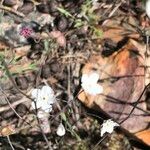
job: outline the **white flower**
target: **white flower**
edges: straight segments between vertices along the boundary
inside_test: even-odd
[[[103,91],[103,87],[97,83],[99,78],[99,75],[96,73],[90,73],[92,74],[87,75],[89,74],[83,74],[81,80],[82,84],[81,85],[85,92],[92,95],[96,95],[102,93]]]
[[[57,129],[57,132],[56,132],[58,136],[64,136],[66,132],[65,128],[62,123],[60,123]]]
[[[147,16],[150,18],[150,0],[146,0],[146,3],[145,8]]]
[[[112,133],[114,129],[114,127],[119,126],[119,124],[115,122],[110,119],[107,120],[103,122],[105,123],[102,124],[101,133],[101,137],[107,132],[108,133]]]
[[[37,109],[40,108],[46,112],[50,112],[52,109],[52,104],[54,103],[55,99],[54,91],[50,88],[52,87],[47,86],[43,86],[42,89],[33,89],[31,93],[32,97],[33,99],[34,97],[35,103],[33,101],[32,104],[33,109],[36,109],[37,106]],[[36,106],[35,108],[35,104],[36,102]]]

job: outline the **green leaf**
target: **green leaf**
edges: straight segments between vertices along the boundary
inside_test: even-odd
[[[94,35],[99,38],[102,38],[103,34],[103,31],[99,29],[95,28],[94,29]]]
[[[66,122],[67,120],[65,113],[62,113],[60,114],[62,119]]]
[[[66,16],[66,17],[70,17],[73,18],[73,17],[68,11],[63,8],[57,8],[59,12],[60,12]]]
[[[84,23],[81,19],[77,19],[75,22],[74,28],[75,27],[76,28],[80,27],[84,25]]]

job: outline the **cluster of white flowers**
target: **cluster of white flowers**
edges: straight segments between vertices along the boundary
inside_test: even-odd
[[[99,74],[95,73],[90,73],[92,74],[83,74],[81,80],[81,85],[84,91],[89,94],[94,95],[101,94],[103,91],[103,87],[97,83],[99,79]]]
[[[48,121],[49,123],[48,119],[47,112],[51,112],[52,110],[52,105],[55,101],[55,97],[54,92],[50,86],[44,86],[40,89],[33,89],[31,93],[33,100],[34,98],[34,102],[32,102],[32,105],[31,103],[33,109],[39,109],[40,107],[40,110],[38,110],[37,115],[40,120],[42,129],[43,129],[44,133],[49,133],[50,131],[50,127]],[[66,131],[65,128],[61,122],[58,127],[56,132],[58,136],[62,136],[65,135]]]
[[[35,108],[39,109],[40,108],[46,112],[51,112],[52,110],[52,105],[55,101],[55,97],[54,92],[51,87],[47,86],[43,86],[42,89],[33,89],[31,93],[33,100],[34,98],[34,102],[32,102],[32,105],[33,109],[37,109]]]
[[[114,128],[115,127],[119,126],[119,124],[115,122],[110,119],[107,120],[103,122],[105,123],[102,124],[101,131],[101,138],[106,132],[111,134],[113,132]]]
[[[39,118],[40,119],[44,118],[44,120],[42,120],[43,125],[46,126],[47,123],[48,125],[47,112],[51,112],[52,108],[52,105],[55,101],[55,96],[54,92],[51,87],[47,86],[44,86],[40,89],[33,89],[31,93],[33,100],[34,98],[34,102],[32,102],[32,105],[33,109],[40,109],[37,114]],[[103,87],[97,83],[99,78],[99,75],[96,73],[93,73],[89,74],[83,74],[82,77],[81,81],[82,83],[81,85],[85,92],[92,95],[96,95],[102,93],[103,91]],[[101,129],[101,136],[103,136],[106,132],[108,133],[112,133],[115,127],[120,125],[110,119],[103,122]],[[66,132],[65,128],[61,122],[58,127],[56,132],[58,136],[64,136]],[[50,129],[48,130],[43,127],[43,128],[47,134],[50,130]],[[46,128],[48,128],[47,126]]]

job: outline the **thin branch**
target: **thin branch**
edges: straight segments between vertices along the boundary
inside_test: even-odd
[[[18,105],[27,101],[30,101],[27,99],[23,98],[19,100],[14,102],[11,104],[12,108],[16,107]],[[1,106],[0,109],[0,113],[4,111],[6,111],[10,109],[10,106],[6,105],[8,106]]]
[[[13,9],[6,6],[0,5],[0,9],[1,9],[8,12],[12,13],[20,17],[25,17],[25,15],[23,13],[19,12],[18,11]]]
[[[118,124],[120,124],[124,123],[128,118],[130,118],[131,115],[136,108],[136,107],[141,99],[143,95],[147,89],[150,85],[150,83],[147,85],[146,85],[143,91],[138,99],[133,106],[133,107],[130,112],[128,116],[123,120]]]
[[[5,98],[5,99],[7,102],[9,106],[18,117],[19,118],[29,125],[31,128],[32,126],[32,125],[20,116],[12,106],[8,99],[6,93],[2,90],[1,86],[0,89],[3,94],[4,94]]]
[[[8,135],[7,137],[8,143],[9,143],[12,150],[15,150],[15,148],[14,148],[10,139]]]

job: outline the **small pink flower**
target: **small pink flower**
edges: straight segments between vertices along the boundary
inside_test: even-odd
[[[30,28],[28,27],[25,27],[21,28],[21,29],[19,34],[24,37],[26,38],[30,37],[33,32],[34,31]]]

